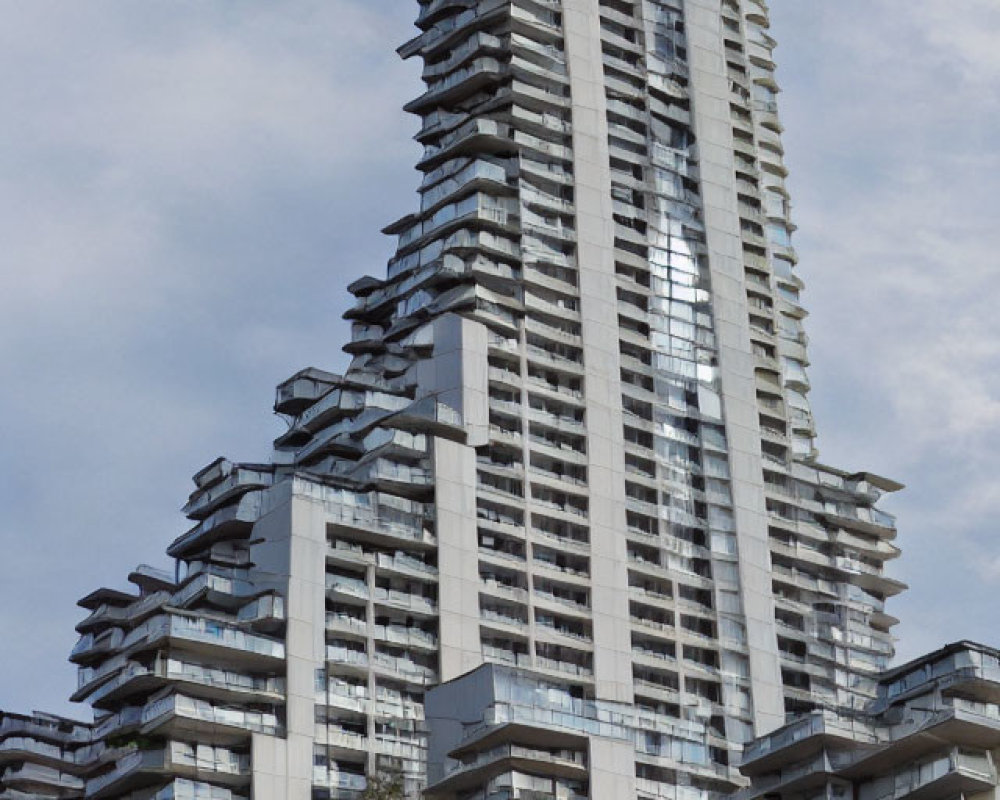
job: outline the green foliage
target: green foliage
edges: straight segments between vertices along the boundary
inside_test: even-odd
[[[160,749],[164,747],[164,739],[157,737],[149,737],[141,736],[131,733],[108,737],[105,743],[108,748],[115,749],[126,749],[130,748],[141,751]]]
[[[383,774],[370,775],[366,778],[367,786],[361,797],[361,800],[405,800],[403,776],[399,773],[391,774]]]

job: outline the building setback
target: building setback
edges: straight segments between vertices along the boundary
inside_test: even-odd
[[[428,785],[439,798],[687,798],[721,796],[746,783],[735,767],[743,744],[815,708],[860,708],[877,695],[877,678],[893,653],[885,599],[904,588],[882,571],[897,553],[893,520],[873,505],[894,481],[819,464],[808,400],[807,358],[778,117],[771,40],[764,0],[420,0],[417,35],[399,53],[423,59],[426,91],[406,107],[421,118],[420,208],[385,229],[399,241],[385,274],[353,282],[351,364],[343,375],[306,368],[278,386],[274,410],[289,423],[266,465],[217,460],[198,473],[185,512],[195,526],[167,548],[177,567],[169,575],[142,566],[129,576],[133,592],[99,589],[79,603],[88,613],[70,659],[81,667],[76,699],[94,707],[89,746],[63,774],[85,780],[39,796],[182,800],[186,798],[356,798],[373,772],[401,772],[411,794]],[[0,798],[19,797],[10,768],[0,778]],[[43,738],[23,762],[44,762]]]
[[[752,779],[752,787],[740,793],[740,800],[766,797],[778,800],[817,798],[852,800],[943,800],[959,797],[995,798],[998,782],[996,762],[1000,752],[1000,651],[970,642],[958,642],[889,671],[880,678],[876,699],[864,711],[815,711],[747,746],[742,771]]]

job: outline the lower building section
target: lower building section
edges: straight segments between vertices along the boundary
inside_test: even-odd
[[[346,665],[319,642],[297,641],[289,630],[288,691],[284,705],[275,707],[276,731],[267,732],[249,723],[250,704],[206,704],[195,685],[152,702],[155,715],[104,714],[92,725],[44,714],[0,714],[0,800],[111,798],[115,800],[305,800],[361,797],[372,774],[402,787],[407,800],[708,800],[958,800],[998,797],[1000,745],[1000,650],[962,641],[881,674],[874,699],[864,709],[816,710],[745,746],[739,774],[713,762],[714,737],[710,726],[694,721],[667,721],[632,704],[595,699],[580,688],[527,668],[488,663],[413,697],[406,706],[382,690],[374,704],[363,690],[354,692],[353,716],[333,711],[337,704],[347,706],[347,692],[329,692]],[[329,546],[322,541],[329,524],[321,491],[302,485],[271,507],[272,541],[283,530],[292,561]],[[296,574],[288,589],[290,627],[297,614],[321,613],[326,604],[324,559],[312,559],[319,592],[293,583],[309,576]],[[398,734],[407,719],[420,737],[420,752],[405,749]],[[382,685],[383,675],[356,670],[354,684]],[[298,681],[315,680],[315,688],[297,694]]]
[[[817,710],[746,746],[741,770],[752,782],[751,788],[743,791],[738,800],[820,800],[946,800],[971,797],[996,798],[998,784],[997,761],[1000,745],[1000,651],[980,645],[962,641],[887,672],[878,681],[876,699],[862,711],[837,713]]]
[[[81,636],[70,657],[79,667],[78,688],[72,699],[91,705],[95,721],[88,725],[45,715],[0,715],[0,799],[101,798],[116,800],[359,799],[371,773],[400,774],[408,796],[417,796],[425,785],[426,741],[423,710],[424,688],[437,682],[437,572],[432,533],[420,528],[421,509],[410,520],[409,507],[394,497],[334,486],[297,476],[268,487],[220,461],[199,475],[201,492],[242,484],[242,499],[223,514],[207,514],[169,549],[178,561],[172,574],[140,566],[129,575],[134,592],[100,588],[79,602],[89,613],[77,627]]]
[[[0,713],[0,799],[5,800],[22,800],[26,798],[61,798],[82,796],[87,766],[95,760],[96,752],[93,742],[93,727],[87,724],[37,712],[31,715]]]
[[[714,629],[695,625],[694,607],[711,596],[661,589],[670,578],[618,587],[628,597],[633,651],[623,656],[632,670],[629,700],[609,698],[589,665],[601,650],[588,638],[594,605],[588,582],[570,566],[565,553],[530,567],[522,584],[502,580],[520,568],[516,550],[483,548],[501,537],[455,487],[474,466],[468,446],[436,438],[434,454],[443,463],[433,505],[423,489],[404,495],[360,482],[324,480],[300,471],[273,482],[265,471],[218,461],[198,474],[190,510],[197,524],[168,548],[178,563],[170,574],[140,566],[128,576],[133,592],[101,588],[79,601],[87,612],[70,659],[80,667],[75,699],[94,708],[93,724],[46,716],[0,715],[0,800],[96,798],[110,800],[360,800],[372,775],[399,780],[407,798],[439,800],[721,800],[752,781],[742,800],[778,794],[790,800],[929,800],[990,792],[997,783],[993,757],[1000,744],[1000,663],[996,650],[960,643],[872,679],[867,705],[814,712],[747,746],[739,774],[734,762],[739,749],[733,730],[750,706],[727,702],[720,685],[746,690],[737,664],[714,658]],[[392,451],[414,444],[393,436],[386,446]],[[779,646],[792,626],[779,615]],[[509,652],[502,641],[524,645]]]
[[[696,722],[668,721],[628,704],[589,699],[577,688],[554,682],[544,675],[504,665],[486,664],[467,674],[430,690],[425,700],[429,738],[427,800],[583,800],[587,798],[722,798],[736,789],[739,778],[711,761],[712,735],[708,726]]]

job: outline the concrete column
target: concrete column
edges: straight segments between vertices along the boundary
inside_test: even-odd
[[[325,669],[325,579],[326,527],[322,503],[298,492],[298,481],[290,481],[279,485],[268,494],[261,518],[254,526],[253,538],[262,541],[252,549],[252,559],[262,575],[270,574],[276,587],[284,590],[286,605],[286,735],[285,740],[254,734],[252,746],[253,792],[255,797],[282,797],[288,800],[310,800],[312,793],[313,754],[316,733],[315,715],[316,671]]]
[[[478,542],[476,508],[476,465],[474,448],[437,437],[434,442],[434,457],[436,524],[438,542],[440,661],[441,682],[449,681],[479,666],[482,662],[479,626],[479,603]]]
[[[633,700],[625,531],[624,451],[611,186],[607,124],[599,14],[597,0],[563,0],[563,16],[566,55],[571,88],[578,272],[583,345],[588,459],[589,511],[596,690],[597,698],[630,704]]]
[[[712,287],[713,309],[718,346],[723,410],[729,447],[741,590],[747,629],[755,728],[758,737],[784,723],[783,690],[777,646],[760,434],[737,199],[728,83],[722,34],[720,0],[685,0],[693,120],[700,161],[701,184]]]

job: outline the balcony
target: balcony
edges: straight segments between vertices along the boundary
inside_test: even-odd
[[[331,504],[328,508],[328,519],[332,527],[339,531],[353,537],[362,532],[369,533],[374,542],[399,546],[399,540],[430,546],[435,544],[432,523],[426,521],[417,513],[406,514],[396,511],[391,519],[379,515],[377,510],[370,507]],[[411,521],[404,521],[408,515]]]
[[[9,715],[0,713],[0,737],[5,737],[16,734],[48,741],[55,741],[71,743],[88,743],[93,739],[90,725],[43,714],[37,714],[31,717],[22,717],[18,715]]]
[[[374,625],[373,630],[375,639],[381,641],[397,645],[411,647],[436,652],[438,644],[438,640],[436,636],[421,629],[402,625]]]
[[[261,491],[251,491],[241,496],[238,502],[224,506],[201,520],[198,525],[176,539],[167,550],[168,555],[174,558],[180,558],[187,552],[202,548],[239,531],[248,529],[259,517],[262,495]]]
[[[169,783],[154,794],[143,795],[144,800],[250,800],[246,794],[238,794],[230,789],[199,781],[178,778]]]
[[[369,666],[369,659],[368,655],[364,650],[354,649],[338,645],[328,645],[326,651],[326,659],[331,665],[351,667],[361,669],[366,671]]]
[[[13,760],[32,760],[65,761],[73,764],[74,760],[72,752],[64,750],[62,746],[23,737],[11,737],[0,741],[0,764]]]
[[[155,617],[129,633],[120,644],[123,649],[144,645],[149,648],[162,641],[166,640],[208,652],[216,649],[238,651],[240,659],[249,664],[267,664],[273,666],[275,662],[283,660],[285,655],[284,643],[270,638],[248,633],[229,624],[206,618],[170,614]]]
[[[429,685],[438,681],[437,671],[429,667],[420,664],[405,656],[397,657],[382,653],[376,652],[371,663],[375,669],[382,673],[386,673],[395,677],[400,677],[408,682],[423,685]]]
[[[285,381],[277,387],[274,408],[277,413],[290,414],[298,414],[326,393],[342,379],[338,375],[313,368],[309,368],[301,371]]]
[[[129,706],[124,708],[120,712],[108,716],[95,726],[94,735],[95,740],[103,739],[109,736],[137,730],[140,726],[142,721],[142,707]]]
[[[124,632],[120,629],[116,628],[99,634],[87,633],[79,639],[70,654],[69,660],[74,663],[81,664],[89,663],[107,656],[115,652],[121,645],[124,639]]]
[[[491,192],[495,192],[501,187],[506,187],[507,178],[506,171],[502,166],[483,160],[456,159],[447,162],[425,175],[421,188],[421,211],[426,212],[431,211],[444,201],[460,192],[467,192],[470,187],[487,186]]]
[[[320,766],[315,766],[313,772],[313,787],[320,787],[331,790],[330,800],[358,800],[366,787],[366,781],[363,775],[340,772]]]
[[[279,734],[280,730],[277,717],[274,713],[240,709],[214,705],[209,701],[173,694],[148,704],[142,709],[141,720],[144,732],[167,731],[174,727],[203,736],[214,737],[218,741],[241,741],[243,736],[233,736],[236,731],[256,732],[273,736]]]
[[[4,771],[2,775],[2,783],[10,790],[26,793],[22,796],[27,798],[55,796],[72,796],[72,793],[82,792],[85,782],[80,778],[51,767],[26,762]]]
[[[226,478],[210,487],[199,489],[191,495],[189,500],[182,510],[186,515],[194,519],[203,519],[226,501],[255,489],[265,488],[272,485],[274,477],[270,467],[255,468],[247,466],[234,466]]]
[[[586,779],[588,775],[586,759],[582,752],[574,750],[554,750],[526,747],[514,744],[506,744],[465,758],[464,762],[454,764],[442,780],[432,786],[430,792],[444,796],[466,796],[466,791],[503,773],[515,770],[524,770],[530,774],[555,775],[566,778]],[[535,795],[522,788],[518,797],[525,798]]]
[[[367,601],[369,597],[369,589],[367,584],[363,579],[346,577],[337,575],[326,574],[326,586],[327,594],[342,599]]]
[[[438,106],[447,106],[500,80],[505,76],[506,70],[498,59],[487,56],[475,59],[465,67],[456,69],[440,79],[431,81],[426,92],[418,98],[405,105],[404,110],[411,113],[419,114]],[[425,79],[429,76],[425,73]]]
[[[452,158],[471,153],[506,153],[512,150],[511,140],[513,132],[511,126],[489,119],[477,117],[445,135],[435,144],[425,144],[423,156],[418,164],[418,168],[425,172],[438,166]]]
[[[376,605],[386,606],[419,615],[432,616],[437,614],[437,605],[433,599],[401,590],[376,587],[374,593],[374,598]]]
[[[528,593],[526,589],[503,581],[498,579],[494,576],[481,577],[481,585],[486,593],[492,596],[511,600],[523,603],[528,601]]]
[[[191,605],[196,598],[209,598],[215,602],[233,599],[236,586],[236,582],[230,576],[217,574],[214,570],[193,574],[183,588],[172,596],[170,604],[176,607],[185,607]]]
[[[154,780],[157,775],[167,774],[170,764],[164,750],[135,752],[120,759],[112,770],[86,782],[86,797],[91,798],[102,798],[108,796],[113,792],[125,792],[141,788],[144,783]]]
[[[325,730],[327,743],[337,751],[353,751],[368,752],[369,740],[364,734],[331,724],[326,726]],[[343,756],[342,752],[338,754]]]
[[[147,596],[128,606],[114,606],[103,604],[98,607],[85,619],[78,624],[76,630],[81,632],[132,623],[157,610],[163,605],[170,601],[172,594],[168,591],[159,591]]]

